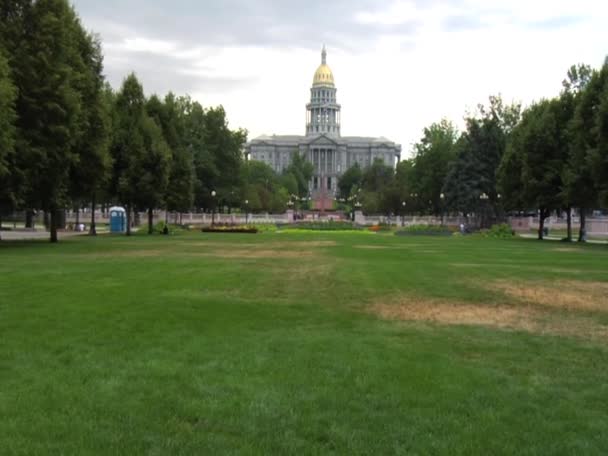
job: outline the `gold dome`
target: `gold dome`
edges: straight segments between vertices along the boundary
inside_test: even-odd
[[[314,77],[313,82],[313,86],[327,85],[334,86],[334,78],[333,74],[331,70],[327,64],[321,64],[316,71]]]
[[[334,87],[334,77],[332,72],[330,68],[326,62],[326,51],[325,46],[323,46],[322,55],[322,62],[316,71],[313,80],[313,86],[322,86],[324,85]]]

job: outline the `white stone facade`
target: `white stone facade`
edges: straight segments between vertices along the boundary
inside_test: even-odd
[[[386,165],[395,166],[400,158],[401,146],[385,138],[355,137],[341,137],[341,107],[337,102],[337,91],[332,73],[326,63],[325,47],[322,53],[322,62],[315,75],[311,92],[311,101],[306,105],[306,136],[285,135],[261,136],[250,141],[246,146],[246,154],[249,159],[266,163],[280,174],[290,165],[292,154],[299,153],[314,165],[314,175],[309,185],[310,192],[313,197],[323,192],[332,197],[336,195],[338,178],[350,167],[357,162],[363,169],[371,165],[375,159],[381,159]]]

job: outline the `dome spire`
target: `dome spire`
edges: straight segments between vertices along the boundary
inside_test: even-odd
[[[325,44],[323,44],[322,53],[322,64],[326,64],[327,51],[326,50]]]

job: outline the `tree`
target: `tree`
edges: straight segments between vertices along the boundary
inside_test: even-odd
[[[280,184],[280,180],[273,169],[265,163],[258,161],[249,161],[244,163],[242,170],[242,180],[244,183],[245,193],[243,197],[250,202],[249,207],[253,212],[264,211],[270,211],[275,207],[281,205],[278,201],[277,196],[279,189],[283,188]],[[286,190],[281,194],[283,208],[289,199],[289,195]]]
[[[443,192],[443,187],[449,170],[449,166],[456,157],[455,152],[455,145],[458,138],[458,132],[451,122],[443,120],[439,123],[435,123],[424,130],[423,138],[414,146],[415,154],[412,165],[412,185],[420,201],[429,212],[438,215],[443,211],[443,202],[441,196]]]
[[[520,150],[514,149],[515,153],[521,154],[522,164],[523,200],[530,207],[537,207],[540,219],[538,237],[542,241],[544,233],[544,222],[551,212],[560,208],[562,203],[560,193],[563,183],[561,178],[564,159],[564,150],[563,137],[561,133],[560,111],[561,107],[558,99],[542,101],[531,106],[524,113],[519,129],[520,141],[513,144]]]
[[[563,82],[563,90],[560,97],[565,109],[567,109],[569,118],[567,130],[568,138],[568,149],[562,176],[564,186],[562,193],[566,206],[568,222],[568,240],[572,240],[571,217],[571,207],[578,207],[580,214],[579,242],[584,239],[587,206],[597,200],[597,191],[591,177],[591,171],[587,157],[587,149],[588,133],[585,129],[590,127],[593,115],[589,110],[589,104],[592,100],[585,96],[585,90],[594,75],[593,69],[586,65],[579,65],[570,67],[566,78]]]
[[[363,173],[358,163],[355,163],[342,174],[339,179],[337,184],[339,197],[346,200],[355,195],[362,185]]]
[[[81,80],[82,92],[86,102],[82,105],[83,132],[75,146],[77,156],[72,166],[70,176],[70,194],[78,212],[83,201],[89,202],[91,206],[91,220],[89,234],[96,235],[95,211],[99,194],[106,187],[111,168],[111,159],[109,151],[111,126],[112,95],[111,90],[105,83],[103,75],[103,57],[99,40],[81,30],[79,34],[80,45],[86,64],[86,70]]]
[[[596,123],[602,84],[600,72],[593,72],[586,82],[580,85],[580,91],[575,93],[575,111],[569,130],[572,138],[568,162],[564,172],[565,191],[572,204],[579,208],[580,218],[580,227],[578,241],[582,243],[585,239],[586,223],[586,212],[598,201],[599,191],[594,175],[592,155],[598,146],[598,139],[596,133]]]
[[[362,178],[362,189],[361,198],[364,210],[368,213],[376,213],[380,212],[385,213],[390,213],[390,206],[387,202],[385,191],[391,187],[394,177],[394,171],[392,167],[387,165],[380,159],[375,159],[371,166],[364,170]]]
[[[603,207],[608,207],[608,56],[603,67],[599,73],[597,78],[598,96],[598,106],[596,111],[593,131],[596,135],[597,147],[589,152],[589,157],[593,171],[594,180],[599,192],[599,200]]]
[[[139,173],[138,179],[134,182],[136,191],[135,200],[137,207],[148,209],[148,234],[153,234],[153,211],[164,203],[163,199],[167,191],[171,161],[171,152],[163,136],[161,128],[149,116],[145,115],[140,120],[140,125],[143,142],[143,152],[136,163]]]
[[[516,128],[511,136],[509,143],[498,170],[498,187],[502,196],[502,203],[504,208],[509,211],[520,211],[525,208],[524,197],[524,184],[522,179],[523,161],[522,129]]]
[[[239,188],[240,184],[239,178],[240,174],[239,170],[243,160],[242,150],[246,140],[247,132],[243,130],[231,131],[228,126],[225,110],[221,107],[208,109],[204,114],[204,123],[202,147],[196,153],[195,163],[199,190],[199,203],[207,208],[212,203],[210,195],[212,191],[216,191],[219,199],[225,199]]]
[[[296,152],[291,155],[291,162],[285,171],[286,174],[291,174],[295,179],[297,186],[297,191],[295,193],[298,197],[302,198],[307,196],[309,191],[309,183],[312,178],[314,170],[313,164],[306,160],[305,156]]]
[[[499,167],[506,149],[509,137],[519,120],[521,108],[518,104],[505,105],[500,96],[491,96],[488,108],[482,105],[478,106],[479,116],[467,118],[467,127],[456,145],[456,158],[449,170],[444,187],[447,206],[451,209],[460,211],[466,215],[472,212],[486,212],[479,198],[483,195],[488,195],[487,205],[492,214],[491,219],[497,219],[500,215],[500,200],[497,188]]]
[[[15,161],[16,120],[15,103],[17,95],[16,89],[12,81],[8,64],[3,51],[0,47],[0,229],[2,221],[2,211],[14,208],[17,202],[17,190],[14,185],[14,175],[17,171]]]
[[[19,131],[18,154],[20,165],[25,171],[27,186],[27,200],[30,207],[40,207],[50,214],[50,242],[57,242],[58,211],[66,204],[69,182],[69,172],[77,157],[74,147],[78,142],[83,130],[83,118],[81,114],[83,99],[80,83],[86,64],[78,46],[78,32],[81,26],[73,10],[65,0],[39,0],[26,8],[27,12],[23,17],[23,33],[19,41],[19,56],[12,61],[16,76],[15,81],[19,94],[17,101],[17,127]]]
[[[194,171],[193,156],[186,141],[186,128],[185,117],[187,113],[187,100],[177,98],[170,92],[162,102],[155,95],[149,99],[147,105],[147,112],[161,128],[163,136],[171,153],[170,168],[166,193],[164,197],[167,211],[176,211],[183,212],[188,210],[192,207],[194,195]]]
[[[130,74],[123,82],[121,89],[116,95],[115,104],[115,119],[111,152],[113,164],[110,193],[118,199],[125,206],[127,214],[127,235],[131,235],[131,212],[139,197],[137,187],[141,171],[140,166],[146,153],[143,126],[146,118],[145,105],[145,99],[142,86],[134,74]]]

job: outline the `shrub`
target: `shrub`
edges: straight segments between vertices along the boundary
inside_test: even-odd
[[[297,230],[320,231],[354,231],[362,229],[351,222],[339,221],[330,221],[328,222],[303,222],[295,224],[285,225],[278,227],[283,228],[290,230]]]
[[[258,229],[254,227],[242,225],[215,225],[211,226],[202,228],[202,233],[246,233],[253,234],[258,233]]]
[[[392,229],[391,225],[390,225],[386,223],[379,223],[369,227],[369,230],[374,232],[387,231],[391,231]]]
[[[398,235],[452,235],[454,230],[448,226],[436,225],[431,225],[422,224],[418,225],[410,225],[401,229],[394,234]]]
[[[514,238],[515,234],[510,225],[502,223],[504,224],[493,225],[489,230],[483,232],[484,237],[500,239],[509,239]]]

